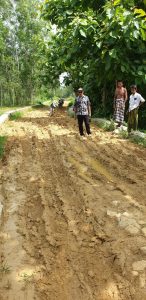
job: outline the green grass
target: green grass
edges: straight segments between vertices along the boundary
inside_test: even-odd
[[[10,266],[7,265],[7,264],[4,264],[0,265],[0,273],[2,274],[6,274],[10,272],[11,270]]]
[[[128,132],[123,130],[124,131],[119,132],[119,134],[117,134],[121,137],[120,138],[124,139],[128,139]]]
[[[16,112],[15,112],[11,114],[10,113],[9,119],[12,120],[17,120],[21,118],[22,118],[23,114],[22,112],[18,111]]]
[[[2,158],[4,154],[4,149],[7,137],[3,136],[0,136],[0,158]]]
[[[144,138],[137,136],[131,136],[130,135],[129,140],[134,143],[142,146],[146,148],[146,138]]]
[[[93,117],[93,123],[95,123],[98,127],[103,129],[105,131],[113,131],[115,129],[115,125],[113,120],[110,121],[102,118],[96,118],[94,119]]]
[[[72,101],[69,101],[68,106],[68,108],[73,106],[75,101],[74,100],[70,100]]]
[[[19,107],[13,107],[15,106],[12,107],[0,107],[0,115],[1,115],[9,111],[14,110],[19,108],[23,108],[18,106]]]
[[[107,131],[113,131],[115,129],[115,125],[113,120],[111,120],[110,123],[105,123],[103,127],[104,130]]]

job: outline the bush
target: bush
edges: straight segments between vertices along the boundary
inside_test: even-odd
[[[113,131],[115,128],[115,124],[113,120],[111,120],[110,123],[105,123],[104,127],[102,128],[106,131]]]
[[[135,135],[129,137],[129,139],[130,141],[136,144],[141,145],[144,147],[146,147],[146,138],[143,138],[137,135],[133,136]]]
[[[69,107],[67,111],[69,116],[73,118],[75,117],[75,114],[72,107]]]
[[[123,130],[119,132],[119,134],[120,138],[124,139],[128,139],[128,132]]]
[[[113,120],[110,121],[103,118],[92,118],[92,122],[96,124],[99,128],[101,128],[106,131],[113,131],[115,128],[115,124]]]
[[[22,112],[18,111],[15,112],[10,114],[9,119],[12,120],[16,120],[22,118],[23,115]]]
[[[0,158],[2,158],[4,153],[4,149],[6,141],[7,138],[4,136],[0,136]]]
[[[74,104],[74,100],[71,100],[68,104],[68,108],[73,106]]]

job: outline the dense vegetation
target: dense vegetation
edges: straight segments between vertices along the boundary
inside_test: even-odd
[[[34,97],[39,90],[41,85],[40,82],[40,77],[43,60],[42,52],[44,45],[44,36],[47,30],[44,25],[44,23],[39,17],[38,10],[36,5],[37,1],[33,0],[21,0],[17,1],[9,0],[1,0],[0,7],[0,63],[1,67],[0,72],[0,105],[23,105],[31,102]]]
[[[21,105],[31,103],[35,98],[40,98],[44,96],[53,97],[59,84],[59,77],[62,73],[66,74],[64,82],[71,93],[71,85],[74,90],[80,86],[84,87],[85,91],[90,97],[94,114],[108,116],[112,115],[113,95],[115,87],[115,83],[117,79],[122,79],[129,90],[130,84],[136,83],[140,92],[146,97],[146,15],[145,11],[146,7],[146,0],[46,0],[21,0],[17,1],[13,0],[1,0],[0,6],[1,10],[0,17],[0,62],[1,66],[0,75],[0,105]],[[145,127],[146,109],[146,104],[141,111],[141,127]],[[57,90],[57,94],[63,96],[62,89],[60,94]]]
[[[48,71],[45,73],[48,74],[48,80],[54,81],[63,71],[67,73],[65,84],[72,84],[75,90],[79,86],[84,86],[85,91],[90,96],[94,112],[98,110],[98,114],[107,115],[112,114],[112,102],[116,79],[123,79],[128,89],[131,84],[135,82],[138,86],[141,93],[146,96],[145,88],[146,82],[146,16],[145,9],[146,1],[138,0],[124,0],[106,1],[94,0],[90,1],[84,0],[46,0],[42,8],[42,14],[45,19],[55,26],[56,30],[49,43],[48,54]]]

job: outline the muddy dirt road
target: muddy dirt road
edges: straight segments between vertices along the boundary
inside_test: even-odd
[[[58,112],[52,117],[48,117],[48,110],[35,110],[25,113],[21,120],[7,122],[1,126],[1,135],[8,135],[8,140],[5,155],[0,167],[0,274],[0,300],[137,300],[146,300],[146,150],[124,140],[119,139],[110,133],[104,133],[97,128],[92,127],[92,136],[84,140],[79,137],[75,120],[69,118],[64,111]]]

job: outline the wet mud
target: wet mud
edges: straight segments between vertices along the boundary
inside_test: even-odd
[[[15,121],[7,122],[1,126],[1,134],[8,137],[4,156],[0,168],[0,300],[146,300],[146,184],[146,150],[125,140],[120,139],[111,133],[105,133],[96,127],[92,126],[92,136],[83,139],[79,136],[76,121],[68,117],[65,110],[58,111],[50,118],[46,109],[25,112],[22,119]]]

